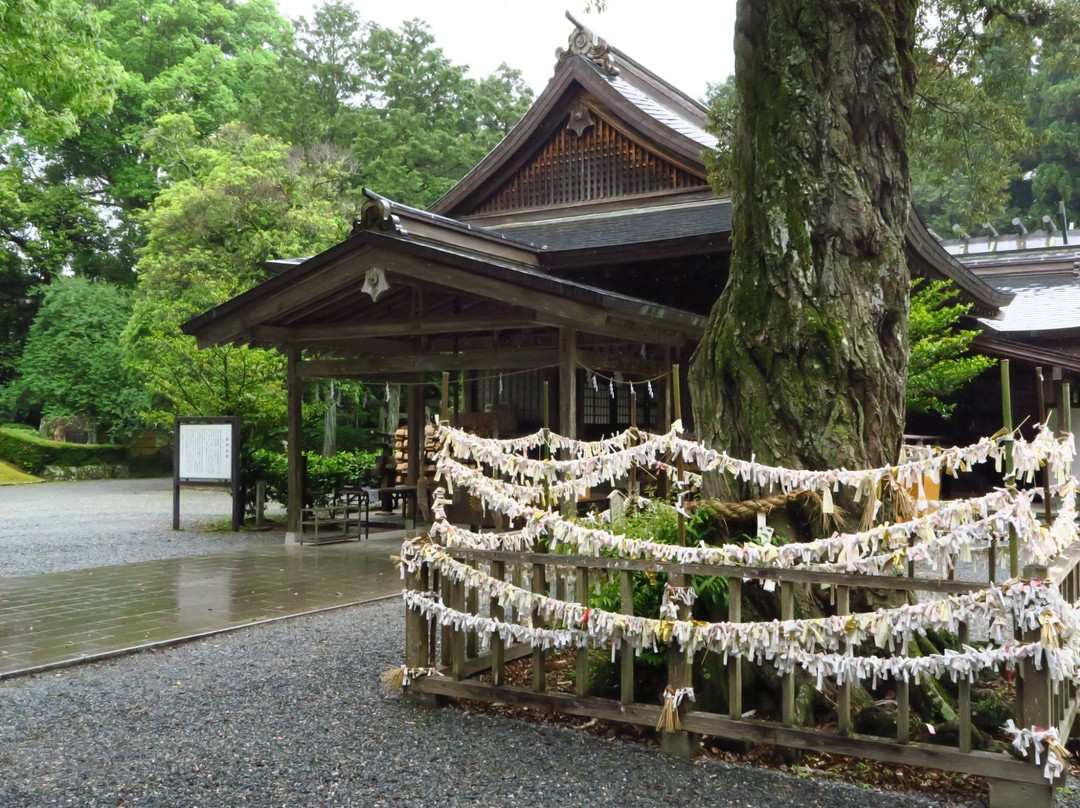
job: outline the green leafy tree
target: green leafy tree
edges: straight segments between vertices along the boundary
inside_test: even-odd
[[[266,112],[264,131],[304,148],[327,142],[346,149],[359,129],[358,110],[370,102],[370,56],[368,48],[368,36],[370,28],[351,4],[340,0],[333,0],[316,8],[310,19],[303,17],[294,20],[295,38],[284,50],[276,69],[267,78],[268,86],[262,100]]]
[[[131,312],[130,292],[115,285],[73,277],[58,278],[43,290],[42,303],[30,328],[25,348],[17,365],[18,377],[6,387],[4,396],[15,417],[50,417],[83,416],[92,420],[103,434],[114,440],[126,435],[140,423],[139,414],[145,403],[142,386],[132,379],[123,366],[120,337]]]
[[[946,418],[953,414],[956,404],[944,400],[995,364],[996,360],[981,355],[969,353],[970,343],[980,332],[959,327],[960,319],[970,311],[970,305],[958,301],[959,291],[948,281],[918,281],[913,286],[909,324],[911,345],[906,392],[907,411],[920,413],[935,412]]]
[[[1027,182],[1014,183],[1012,201],[1017,215],[1032,217],[1039,224],[1043,216],[1050,214],[1060,226],[1059,204],[1063,203],[1071,219],[1080,215],[1080,105],[1077,101],[1080,82],[1080,8],[1073,8],[1074,13],[1066,20],[1056,20],[1041,42],[1029,83],[1030,123],[1034,139],[1033,148],[1021,157]]]
[[[100,22],[92,6],[75,0],[17,0],[0,4],[0,132],[20,131],[23,136],[46,142],[77,134],[82,117],[110,109],[121,72],[119,65],[103,52],[99,44]]]
[[[532,92],[523,82],[520,72],[503,65],[493,74],[478,82],[465,76],[466,66],[450,62],[423,23],[413,19],[397,30],[373,28],[368,39],[373,103],[361,112],[359,133],[351,145],[365,184],[390,197],[414,206],[425,207],[447,191],[498,143],[525,112],[532,100]]]
[[[975,234],[981,231],[983,223],[1001,218],[1010,205],[1009,187],[1025,173],[1021,161],[1037,140],[1028,123],[1032,70],[1043,48],[1042,38],[1076,12],[1073,0],[1052,4],[1030,2],[991,4],[951,0],[922,0],[918,20],[918,44],[915,55],[918,77],[910,144],[913,199],[927,223],[946,236],[954,223]],[[1074,21],[1067,28],[1075,31]],[[1066,6],[1074,9],[1063,14]]]
[[[14,3],[0,8],[0,55],[0,97],[7,77],[15,75],[42,105],[43,124],[0,130],[0,248],[8,254],[0,291],[0,334],[6,339],[0,362],[0,381],[9,378],[40,298],[26,293],[64,272],[134,285],[135,253],[141,242],[137,216],[158,193],[164,174],[141,146],[155,118],[177,108],[189,113],[198,130],[205,134],[234,119],[257,115],[264,80],[290,30],[269,0],[193,0],[183,3],[104,0],[94,6],[56,0],[39,3]],[[65,30],[78,35],[67,48],[59,43]],[[66,97],[76,90],[81,101],[64,107]],[[76,58],[85,50],[90,61],[82,69]],[[84,116],[76,128],[69,120],[76,113]],[[37,91],[49,86],[46,104]]]
[[[208,138],[200,138],[191,118],[183,114],[164,117],[144,147],[177,179],[158,196],[144,220],[148,240],[139,262],[139,285],[134,311],[124,335],[130,365],[155,396],[148,417],[159,422],[170,422],[173,415],[241,415],[248,447],[272,446],[272,438],[281,431],[285,413],[284,360],[279,354],[246,347],[220,346],[202,350],[179,329],[183,322],[248,289],[268,276],[263,262],[275,258],[311,254],[344,238],[353,211],[342,201],[341,186],[348,174],[329,161],[309,163],[282,141],[252,133],[240,125],[230,125]]]
[[[288,27],[271,0],[191,0],[181,3],[134,0],[103,0],[101,10],[106,52],[124,66],[125,74],[113,113],[92,118],[79,136],[65,142],[57,157],[73,174],[99,180],[124,213],[144,209],[160,190],[156,164],[141,147],[155,119],[173,111],[188,113],[201,136],[209,134],[227,122],[244,119],[245,113],[257,110],[258,77],[265,74],[291,36]]]

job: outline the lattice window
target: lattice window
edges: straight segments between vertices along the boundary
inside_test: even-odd
[[[590,382],[585,385],[583,403],[583,416],[585,425],[608,425],[612,423],[611,400],[607,386],[599,387],[595,391]]]
[[[503,392],[499,393],[500,380],[497,376],[487,375],[478,381],[478,406],[485,411],[492,409],[496,401],[514,406],[518,420],[528,422],[543,422],[543,413],[542,372],[537,370],[524,373],[507,373],[501,380]]]
[[[596,390],[592,385],[591,377],[587,375],[584,381],[582,406],[584,425],[609,426],[613,432],[630,426],[630,393],[628,383],[618,383],[614,385],[614,398],[607,382],[598,378]],[[637,422],[640,427],[651,429],[657,426],[659,412],[659,402],[649,398],[644,387],[636,387],[637,409]]]
[[[620,132],[598,116],[595,123],[579,136],[567,128],[557,132],[531,161],[521,168],[473,212],[497,212],[605,199],[707,185],[705,180],[678,167],[649,151]]]

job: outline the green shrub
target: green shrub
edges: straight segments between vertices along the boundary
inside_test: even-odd
[[[613,525],[613,530],[630,538],[667,544],[678,544],[678,512],[671,504],[651,500],[646,508],[636,511],[629,511]],[[634,615],[658,619],[667,575],[662,573],[633,572],[633,593]],[[698,599],[694,610],[706,612],[727,607],[727,582],[725,578],[710,576],[695,576],[690,580]],[[590,604],[597,608],[618,613],[622,611],[618,580],[603,583],[590,600]],[[697,544],[703,526],[696,520],[689,520],[687,526],[687,543]],[[659,665],[665,660],[664,655],[644,651],[639,658],[646,664]]]
[[[305,484],[305,500],[314,505],[326,504],[343,486],[366,484],[377,459],[377,454],[370,452],[339,452],[332,457],[325,457],[315,452],[306,452],[307,474]],[[282,504],[286,503],[288,472],[286,454],[262,449],[253,451],[244,473],[245,479],[253,483],[258,480],[266,481],[266,497]]]
[[[108,444],[78,444],[57,442],[40,438],[34,433],[23,428],[0,427],[0,458],[31,474],[38,475],[49,466],[71,467],[94,466],[114,466],[124,464],[128,458],[125,447]]]

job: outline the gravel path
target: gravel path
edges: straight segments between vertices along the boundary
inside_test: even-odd
[[[181,491],[181,531],[172,531],[172,497],[171,478],[64,482],[0,487],[0,578],[230,551],[284,540],[281,532],[213,532],[208,529],[214,521],[228,520],[231,513],[231,496],[223,490],[186,488]]]
[[[448,709],[432,712],[381,693],[379,673],[403,659],[403,609],[394,600],[252,628],[159,652],[0,682],[0,806],[7,808],[58,806],[358,806],[616,806],[628,808],[662,805],[758,806],[769,805],[899,808],[943,805],[938,796],[885,793],[706,759],[691,763],[664,758],[656,750],[567,729]],[[229,517],[230,497],[221,491],[186,489],[182,494],[183,532],[171,531],[171,480],[96,481],[0,487],[0,577],[205,554],[282,541],[281,533],[209,533],[206,524]],[[1077,784],[1071,781],[1058,805],[1080,808]]]
[[[385,806],[607,806],[654,808],[658,805],[760,806],[771,805],[896,808],[942,805],[939,797],[885,793],[710,760],[687,762],[665,758],[654,750],[616,740],[605,741],[583,732],[450,709],[431,711],[382,694],[378,674],[402,658],[403,610],[394,600],[262,626],[153,654],[144,654],[0,683],[4,719],[0,724],[0,804],[9,808],[44,808],[48,806],[350,806],[378,808]]]

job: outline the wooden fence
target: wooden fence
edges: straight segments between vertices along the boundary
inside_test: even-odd
[[[959,745],[952,747],[910,741],[910,712],[907,683],[896,682],[897,730],[895,739],[852,734],[848,687],[840,687],[837,731],[798,726],[795,708],[795,673],[784,675],[781,721],[742,719],[742,659],[728,661],[728,715],[692,710],[685,701],[679,707],[682,732],[663,733],[664,751],[689,757],[696,752],[699,734],[980,775],[990,782],[991,806],[1015,805],[1021,792],[1026,805],[1051,804],[1053,787],[1044,776],[1042,766],[1006,755],[972,749],[971,684],[962,679],[958,684]],[[655,727],[661,717],[662,705],[639,701],[634,691],[634,653],[618,651],[620,674],[619,699],[599,698],[588,694],[590,655],[587,649],[577,651],[575,695],[547,692],[543,651],[522,644],[505,646],[498,636],[491,636],[487,652],[478,652],[485,643],[471,631],[437,627],[417,610],[408,610],[406,628],[406,665],[413,669],[432,667],[444,675],[415,677],[408,687],[409,696],[430,702],[432,697],[458,697]],[[744,581],[775,581],[779,584],[782,619],[794,618],[795,588],[814,585],[835,586],[838,613],[845,613],[853,589],[865,588],[961,595],[987,584],[875,576],[855,576],[804,571],[669,563],[659,561],[462,549],[449,551],[455,558],[488,567],[492,576],[505,581],[508,571],[531,583],[531,591],[546,594],[553,590],[572,594],[585,604],[596,576],[618,576],[624,613],[633,613],[631,577],[634,571],[665,573],[671,576],[720,575],[728,580],[729,621],[740,622]],[[1057,727],[1063,743],[1068,736],[1077,707],[1075,684],[1054,689],[1046,671],[1025,660],[1018,671],[1015,713],[1017,726]],[[425,565],[418,576],[409,576],[411,588],[438,593],[450,608],[481,615],[480,603],[467,601],[463,584],[438,579]],[[1072,549],[1049,569],[1026,567],[1024,577],[1054,580],[1071,603],[1076,600],[1080,578],[1080,551]],[[506,662],[531,655],[531,687],[510,687],[505,684]],[[667,686],[676,690],[692,682],[692,671],[681,663],[682,654],[672,653]],[[493,601],[483,611],[498,619],[503,609]],[[490,682],[477,681],[481,673],[490,674]]]
[[[837,686],[837,727],[801,726],[796,709],[796,672],[783,673],[779,721],[744,716],[742,672],[747,660],[733,657],[727,661],[726,715],[697,709],[687,700],[659,704],[655,693],[636,693],[633,649],[611,651],[619,672],[618,697],[599,697],[589,692],[593,661],[589,647],[574,650],[574,693],[549,691],[543,648],[505,641],[497,632],[483,637],[462,622],[439,620],[417,608],[409,608],[406,619],[406,694],[413,700],[432,705],[449,696],[653,727],[665,724],[665,709],[678,713],[661,736],[667,753],[689,757],[696,753],[701,735],[823,752],[977,775],[988,779],[991,806],[1051,806],[1056,785],[1044,773],[1047,751],[1036,745],[1020,756],[973,749],[971,682],[961,676],[958,681],[958,739],[955,745],[923,743],[911,738],[913,714],[907,681],[894,680],[897,714],[894,738],[854,733],[850,682]],[[852,603],[864,602],[857,590],[893,591],[901,602],[925,593],[960,596],[993,587],[996,562],[992,551],[987,582],[918,577],[910,565],[906,575],[849,574],[808,568],[686,563],[637,558],[543,552],[541,545],[525,551],[448,546],[440,548],[446,555],[498,581],[510,581],[536,595],[574,602],[587,609],[594,585],[617,579],[623,615],[634,614],[632,575],[636,572],[664,574],[673,586],[688,586],[693,575],[726,579],[729,623],[742,623],[747,587],[779,588],[780,620],[794,620],[801,587],[834,587],[837,615],[850,614]],[[1069,736],[1078,703],[1076,680],[1053,681],[1047,665],[1025,658],[1016,663],[1014,720],[1018,727],[1056,728],[1062,745]],[[409,592],[445,606],[454,613],[498,621],[517,619],[536,626],[544,622],[538,605],[532,615],[508,615],[497,597],[483,597],[427,560],[419,560],[406,577]],[[1053,583],[1068,605],[1080,599],[1080,547],[1074,544],[1046,566],[1024,566],[1021,578]],[[668,641],[667,694],[685,693],[692,685],[702,654],[688,662],[674,638]],[[507,664],[529,658],[526,685],[507,684]],[[1012,626],[1018,643],[1041,641],[1040,628]],[[1008,552],[1015,576],[1017,555],[1015,537]],[[961,643],[967,643],[969,627],[962,622],[957,633]],[[688,620],[691,607],[679,605],[678,620]]]

